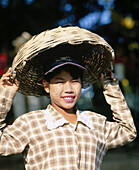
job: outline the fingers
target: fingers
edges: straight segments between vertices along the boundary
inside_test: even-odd
[[[11,73],[11,66],[6,73],[2,75],[2,78],[10,77]]]
[[[101,74],[100,79],[100,81],[110,80],[111,81],[117,81],[117,76],[111,71],[113,70],[107,70],[107,72]]]
[[[0,84],[2,85],[6,84],[11,85],[10,78],[11,72],[11,68],[9,68],[7,72],[4,74],[2,76],[0,80]]]
[[[5,88],[9,89],[10,90],[14,90],[15,92],[18,91],[19,85],[19,80],[18,82],[15,78],[13,82],[11,79],[11,73],[12,69],[10,67],[7,72],[4,74],[2,76],[0,80],[0,85],[4,87]]]
[[[117,80],[117,76],[111,71],[113,70],[108,70],[108,72],[106,74],[106,78],[112,80],[112,81],[116,81]]]
[[[116,75],[113,73],[111,73],[111,79],[114,81],[118,80],[117,79]]]
[[[20,84],[18,80],[16,78],[14,82],[17,87],[19,87]]]

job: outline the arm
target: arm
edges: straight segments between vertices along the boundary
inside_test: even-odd
[[[9,111],[11,107],[13,99],[15,95],[17,90],[18,90],[18,83],[12,83],[10,79],[11,72],[11,68],[9,68],[9,70],[1,77],[0,82],[0,130],[2,130],[6,125],[4,123],[5,117],[6,119],[7,114]],[[2,132],[3,131],[0,131],[0,135]]]
[[[104,81],[103,88],[104,86],[104,95],[107,102],[111,107],[112,112],[113,110],[113,122],[106,121],[105,124],[105,137],[108,148],[114,148],[123,145],[132,141],[135,139],[136,135],[136,130],[131,113],[128,107],[124,97],[121,91],[119,86],[118,81]]]
[[[27,131],[27,124],[23,118],[24,117],[20,117],[10,126],[6,126],[6,124],[4,122],[7,114],[11,107],[12,102],[16,92],[18,89],[18,84],[14,83],[13,84],[10,80],[10,76],[11,70],[10,68],[7,73],[3,75],[1,79],[0,80],[0,155],[8,155],[16,153],[19,153],[23,151],[27,143],[27,139],[28,140],[26,133],[24,132]]]
[[[11,107],[14,96],[15,96],[15,92],[13,91],[8,90],[8,89],[1,86],[0,87],[0,137],[2,132],[2,131],[6,125],[4,122],[8,112],[9,112],[9,111]]]

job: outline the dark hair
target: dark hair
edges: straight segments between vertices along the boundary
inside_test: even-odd
[[[64,65],[56,69],[52,72],[49,73],[44,77],[46,81],[50,83],[50,80],[55,76],[61,73],[61,71],[65,71],[69,73],[71,74],[69,75],[71,75],[73,79],[77,79],[80,78],[82,83],[83,75],[83,70],[82,70],[76,66],[72,65],[65,64],[67,65]]]

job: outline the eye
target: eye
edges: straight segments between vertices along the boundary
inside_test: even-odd
[[[57,81],[56,84],[60,84],[64,83],[64,81]]]
[[[76,79],[71,81],[74,83],[79,83],[81,81],[77,79]]]

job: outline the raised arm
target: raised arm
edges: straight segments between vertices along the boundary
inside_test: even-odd
[[[14,97],[18,89],[18,82],[12,83],[10,79],[11,71],[11,69],[10,69],[1,77],[0,82],[0,155],[8,155],[16,153],[19,153],[23,151],[25,147],[28,140],[27,137],[24,132],[27,128],[25,127],[27,126],[25,120],[21,117],[18,118],[13,124],[14,125],[7,126],[4,122],[8,112],[10,110],[12,103]]]
[[[130,110],[127,105],[126,101],[123,95],[119,86],[119,84],[115,77],[112,76],[112,74],[110,74],[110,78],[108,81],[108,79],[103,82],[104,88],[104,95],[107,102],[111,107],[111,109],[113,112],[113,122],[106,121],[105,128],[105,137],[108,148],[112,148],[123,145],[132,141],[135,139],[136,135],[136,129],[133,120]]]
[[[11,107],[13,99],[18,89],[19,84],[16,80],[15,83],[12,83],[10,78],[11,72],[11,68],[9,68],[7,72],[4,74],[3,75],[0,80],[0,129],[1,129],[5,126],[4,121],[7,115],[7,114]]]

